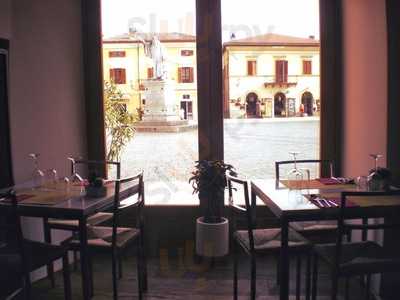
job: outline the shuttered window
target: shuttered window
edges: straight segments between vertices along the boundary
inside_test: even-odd
[[[122,68],[113,68],[115,69],[110,69],[110,77],[111,81],[112,81],[116,84],[126,84],[126,70]]]
[[[250,76],[256,76],[257,70],[257,62],[254,60],[251,60],[247,61],[247,75]]]
[[[148,79],[152,79],[154,76],[154,68],[152,67],[148,68],[147,69],[147,77]]]
[[[303,60],[303,74],[306,75],[311,75],[312,73],[312,61],[310,60]]]
[[[276,69],[275,68],[276,74],[276,82],[279,83],[287,83],[288,81],[288,62],[284,60],[277,60],[275,65]]]
[[[193,83],[194,81],[194,71],[192,67],[182,67],[178,68],[178,82],[181,83]]]

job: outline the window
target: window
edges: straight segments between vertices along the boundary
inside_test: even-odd
[[[120,57],[124,57],[126,56],[126,52],[124,51],[110,51],[109,53],[109,57],[112,58]]]
[[[194,55],[194,51],[192,50],[181,50],[181,56],[192,56]]]
[[[126,84],[126,70],[122,68],[113,68],[115,69],[110,69],[110,79],[116,84]]]
[[[287,83],[288,81],[288,61],[284,60],[277,60],[275,63],[275,79],[277,83]]]
[[[257,72],[257,62],[254,60],[251,60],[247,61],[247,75],[250,76],[255,76]]]
[[[178,82],[181,83],[192,83],[194,82],[193,69],[192,67],[182,67],[178,68]]]
[[[311,75],[312,73],[312,61],[310,60],[303,60],[303,75]]]
[[[152,79],[154,76],[154,68],[152,67],[148,68],[147,69],[147,77],[148,79]]]

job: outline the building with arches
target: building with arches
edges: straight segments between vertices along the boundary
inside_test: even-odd
[[[223,44],[224,106],[224,118],[265,118],[303,116],[314,116],[319,115],[320,99],[320,77],[319,62],[320,58],[319,41],[313,37],[303,38],[287,36],[270,33],[243,39],[234,39]]]

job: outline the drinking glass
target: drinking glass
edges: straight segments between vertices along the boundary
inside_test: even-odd
[[[297,164],[297,155],[300,153],[298,152],[289,152],[289,154],[293,156],[293,158],[294,166],[292,170],[291,168],[287,174],[287,177],[289,189],[301,189],[302,182],[303,178],[303,173],[298,169]]]
[[[56,170],[57,169],[49,169],[44,172],[44,185],[48,187],[48,188],[52,188],[56,189],[57,188],[58,180],[58,174]]]
[[[44,173],[39,167],[39,160],[40,154],[38,153],[30,153],[29,156],[33,161],[34,167],[32,174],[32,178],[33,188],[35,189],[39,188],[43,185],[44,177]]]

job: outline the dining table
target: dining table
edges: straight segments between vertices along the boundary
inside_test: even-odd
[[[280,276],[280,300],[289,300],[289,278],[290,278],[288,237],[290,224],[294,222],[332,220],[337,220],[339,215],[339,211],[341,192],[346,191],[355,191],[359,190],[355,184],[348,184],[340,182],[334,183],[330,180],[322,180],[316,179],[296,183],[283,180],[279,181],[272,179],[261,179],[251,181],[251,199],[252,211],[255,212],[255,207],[260,203],[266,205],[272,213],[279,221],[281,229]],[[376,201],[367,201],[361,198],[351,199],[352,206],[346,207],[346,219],[363,219],[392,217],[400,214],[400,198],[395,198],[391,197],[390,199],[376,199]],[[316,199],[331,199],[329,203],[322,203],[316,202]],[[296,186],[300,188],[295,189]]]
[[[82,279],[82,285],[83,299],[87,300],[91,298],[91,277],[89,265],[89,257],[87,229],[87,219],[91,216],[99,212],[105,211],[111,208],[114,202],[115,188],[115,183],[111,181],[106,184],[106,191],[104,195],[100,197],[90,197],[86,195],[84,186],[80,184],[75,185],[71,184],[66,188],[63,183],[46,187],[32,188],[30,183],[26,184],[17,185],[13,188],[16,192],[18,203],[18,214],[21,216],[31,217],[76,220],[79,222],[80,255],[80,260]],[[130,195],[138,190],[139,187],[137,183],[128,185],[121,185],[119,193],[120,199],[124,199],[124,195]],[[8,201],[0,199],[0,209],[10,206]]]

